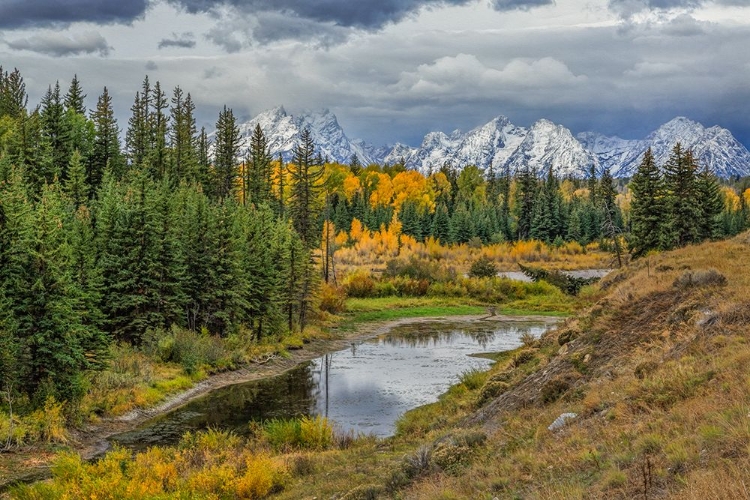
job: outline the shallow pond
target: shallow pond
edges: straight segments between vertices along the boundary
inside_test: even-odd
[[[487,352],[499,352],[516,348],[521,344],[520,336],[527,333],[537,337],[548,328],[548,324],[528,322],[474,321],[470,323],[447,323],[426,321],[394,328],[388,334],[371,340],[353,343],[349,349],[333,353],[300,365],[294,369],[277,376],[218,389],[169,413],[149,421],[133,431],[115,436],[111,440],[129,448],[140,449],[150,446],[176,443],[184,432],[211,428],[229,429],[241,435],[247,432],[249,422],[277,418],[291,418],[306,415],[322,415],[328,417],[339,429],[384,437],[393,434],[397,418],[410,409],[433,402],[453,384],[457,383],[461,374],[472,369],[486,369],[491,364],[490,360],[472,355]]]

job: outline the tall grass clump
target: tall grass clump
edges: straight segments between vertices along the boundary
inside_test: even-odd
[[[334,443],[334,430],[328,419],[320,416],[310,417],[305,416],[301,418],[288,420],[274,419],[264,423],[262,431],[262,437],[271,447],[277,450],[301,449],[314,450],[322,450],[329,449]]]

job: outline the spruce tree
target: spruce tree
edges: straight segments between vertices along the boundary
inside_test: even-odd
[[[416,239],[417,241],[421,241],[423,237],[419,214],[415,203],[410,200],[406,200],[402,205],[399,215],[399,219],[402,225],[402,233],[410,236]]]
[[[454,243],[466,243],[475,236],[475,226],[471,216],[471,214],[465,203],[459,203],[453,213],[450,219],[449,229],[450,241]]]
[[[85,102],[86,94],[84,94],[79,81],[75,74],[64,99],[65,111],[76,113],[85,116],[86,112]]]
[[[698,228],[698,236],[700,240],[710,239],[719,236],[719,219],[724,207],[724,203],[722,198],[719,184],[716,178],[710,171],[706,165],[697,176],[696,182],[697,202],[700,212]]]
[[[698,240],[699,232],[700,208],[698,204],[697,182],[697,167],[691,152],[683,150],[679,141],[674,148],[672,154],[664,167],[665,191],[665,203],[666,209],[662,245],[666,248],[680,247]]]
[[[85,392],[84,370],[103,365],[101,357],[106,351],[108,338],[92,325],[85,324],[82,319],[85,302],[82,291],[71,276],[71,251],[65,232],[67,215],[62,197],[56,187],[45,187],[36,212],[34,238],[31,244],[31,261],[28,271],[29,292],[24,298],[23,306],[24,314],[19,320],[20,336],[28,345],[29,367],[27,389],[39,405],[49,396],[70,402],[80,400]]]
[[[148,124],[149,108],[149,94],[144,95],[136,91],[134,102],[131,108],[131,117],[129,118],[125,141],[126,149],[129,160],[132,166],[138,167],[142,166],[149,151],[149,128]]]
[[[290,203],[290,213],[294,227],[307,248],[312,248],[317,246],[319,242],[319,234],[317,222],[320,211],[319,197],[322,187],[323,165],[319,163],[319,159],[315,154],[315,149],[310,130],[305,128],[300,137],[299,142],[294,151],[294,157],[289,167],[291,196]]]
[[[81,155],[79,151],[75,150],[72,154],[68,168],[68,177],[64,183],[64,188],[65,192],[70,199],[73,205],[76,210],[88,200],[88,194],[91,190],[86,182],[86,172],[83,164]]]
[[[119,130],[112,106],[112,100],[107,88],[105,87],[98,100],[96,108],[92,114],[92,120],[94,124],[94,143],[87,167],[87,182],[94,193],[101,185],[105,170],[109,169],[117,179],[123,174],[124,163],[121,156],[119,138]]]
[[[147,158],[151,170],[151,174],[154,179],[161,179],[165,177],[167,173],[167,149],[168,117],[165,112],[169,107],[168,100],[165,92],[161,89],[160,82],[157,81],[153,88],[150,102],[151,108],[148,118],[149,129],[150,133],[149,137],[151,141]]]
[[[44,133],[42,118],[38,109],[28,116],[24,116],[20,124],[20,132],[17,136],[18,141],[15,147],[15,153],[14,163],[22,169],[24,179],[28,185],[34,198],[38,198],[45,184],[51,184],[59,174],[54,162],[51,148],[48,140]]]
[[[72,150],[70,150],[69,129],[65,119],[65,111],[60,91],[59,83],[56,83],[54,88],[50,86],[42,101],[40,108],[40,115],[43,133],[51,151],[51,157],[54,171],[58,174],[61,180],[67,179],[67,170]]]
[[[664,180],[660,171],[654,160],[650,147],[644,155],[639,166],[628,187],[633,194],[630,204],[630,250],[634,257],[640,256],[651,250],[659,248],[663,239],[661,235],[663,227],[665,212],[665,198]]]
[[[516,239],[523,240],[530,238],[534,213],[534,207],[537,196],[537,182],[536,173],[526,165],[523,169],[518,172],[516,186],[516,197],[515,204],[517,224],[516,231]]]
[[[248,168],[246,168],[246,173],[247,177],[244,184],[247,188],[246,196],[246,200],[252,203],[258,204],[268,202],[271,196],[271,167],[272,157],[270,153],[268,142],[259,124],[256,124],[251,140],[249,153],[250,155]]]
[[[447,207],[441,203],[436,207],[432,222],[431,235],[442,243],[446,244],[450,243],[450,219]]]
[[[3,72],[1,65],[0,68],[0,118],[7,115],[15,119],[21,118],[26,112],[26,107],[28,100],[25,84],[19,70],[15,67],[13,73]]]
[[[238,174],[237,161],[241,138],[232,110],[224,106],[223,111],[220,112],[216,127],[214,163],[215,185],[214,193],[217,198],[224,199],[233,195],[238,187],[236,183]]]
[[[198,139],[197,151],[198,155],[196,169],[194,176],[194,181],[202,186],[204,192],[209,193],[211,192],[212,184],[211,161],[209,153],[210,142],[204,127],[202,127]]]
[[[195,107],[190,95],[184,96],[182,89],[178,86],[174,89],[170,113],[172,125],[170,131],[171,161],[170,171],[172,180],[178,183],[183,179],[197,180],[198,160],[196,129],[194,114]]]

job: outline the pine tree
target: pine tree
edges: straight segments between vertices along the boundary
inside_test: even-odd
[[[194,181],[201,185],[205,193],[210,193],[212,184],[211,163],[209,152],[210,142],[204,127],[202,127],[198,139],[198,155],[196,169],[194,176]]]
[[[444,244],[450,243],[450,220],[447,207],[441,203],[436,207],[432,222],[431,235],[440,242]]]
[[[198,160],[198,152],[196,146],[196,127],[194,115],[195,106],[189,93],[185,97],[182,90],[179,86],[174,89],[172,100],[172,106],[170,111],[172,126],[170,130],[171,162],[170,172],[172,180],[178,183],[183,179],[189,179],[193,181],[197,180]]]
[[[166,95],[161,89],[160,82],[157,81],[153,88],[150,101],[151,109],[148,118],[150,144],[147,159],[151,170],[151,174],[154,179],[161,179],[165,177],[167,173],[167,148],[168,118],[165,112],[169,107],[168,101]]]
[[[67,169],[72,151],[69,150],[70,142],[68,138],[68,127],[66,126],[63,102],[61,96],[59,83],[56,84],[54,88],[50,86],[42,101],[40,109],[40,115],[43,133],[51,151],[53,168],[62,181],[67,178]]]
[[[651,250],[659,248],[663,240],[662,233],[662,226],[665,214],[665,195],[664,180],[658,166],[654,163],[654,158],[650,147],[644,155],[639,166],[628,187],[633,194],[630,204],[630,251],[636,257],[640,256]]]
[[[236,190],[236,184],[238,173],[236,159],[238,155],[241,136],[232,110],[225,106],[220,114],[216,126],[214,165],[214,171],[216,179],[214,193],[217,198],[222,199],[232,196]]]
[[[454,243],[465,243],[475,236],[475,227],[470,212],[465,203],[459,203],[450,219],[449,229],[450,241]]]
[[[517,240],[525,240],[529,238],[531,234],[535,203],[537,196],[537,182],[536,173],[526,165],[517,175],[516,194],[516,200],[515,204],[517,221],[516,236]]]
[[[63,201],[55,187],[46,186],[36,211],[34,238],[31,245],[31,264],[28,270],[29,293],[24,297],[24,315],[19,320],[20,335],[28,347],[29,369],[27,384],[28,393],[39,403],[43,403],[47,396],[53,396],[59,400],[78,401],[85,393],[84,371],[95,366],[104,366],[100,357],[106,350],[109,339],[94,327],[83,323],[81,313],[85,304],[83,293],[71,276],[71,250],[65,234],[66,214]]]
[[[150,87],[147,76],[144,85],[144,93],[136,92],[134,102],[131,108],[131,116],[128,122],[128,129],[126,133],[125,142],[127,154],[131,165],[138,167],[142,166],[149,152],[150,144],[149,116],[150,110]]]
[[[259,124],[256,124],[251,140],[249,153],[250,155],[248,168],[246,168],[246,178],[244,183],[247,189],[246,194],[246,200],[252,203],[258,204],[268,202],[271,196],[271,167],[272,157],[269,149],[268,142]]]
[[[95,131],[93,146],[89,161],[87,172],[87,182],[94,193],[101,185],[105,170],[109,169],[118,179],[123,173],[123,160],[120,152],[119,131],[112,107],[112,100],[106,87],[98,100],[96,109],[92,114]]]
[[[80,206],[85,204],[88,199],[88,195],[90,189],[86,182],[86,173],[85,168],[82,162],[82,158],[78,150],[75,150],[71,157],[68,169],[68,177],[64,183],[64,188],[65,192],[72,202],[76,211]]]
[[[419,214],[415,203],[410,200],[406,200],[403,204],[399,213],[399,219],[402,225],[402,233],[414,237],[417,241],[421,241],[423,237]]]
[[[724,206],[719,184],[716,178],[710,171],[706,165],[697,176],[696,182],[697,202],[700,212],[698,228],[698,236],[700,240],[710,239],[719,236],[719,217],[723,210]]]
[[[289,166],[291,194],[290,205],[290,213],[294,227],[307,248],[315,248],[318,244],[319,233],[317,223],[320,212],[319,194],[322,188],[323,167],[316,156],[312,137],[309,129],[305,129],[301,134],[299,142],[294,151],[294,159]]]
[[[23,116],[19,127],[18,142],[15,146],[15,153],[14,163],[22,168],[23,176],[31,191],[30,193],[34,198],[38,198],[45,184],[51,184],[59,174],[55,167],[51,148],[43,129],[42,119],[38,108],[28,116]]]
[[[85,102],[86,94],[84,94],[76,74],[74,77],[70,85],[67,93],[64,99],[65,110],[67,111],[76,113],[85,117],[86,111]]]
[[[547,178],[534,204],[534,208],[529,235],[532,238],[551,243],[554,239],[563,234],[561,224],[559,184],[551,167],[548,172]]]
[[[673,248],[677,246],[683,246],[698,240],[699,234],[700,207],[698,205],[698,198],[696,180],[697,167],[690,151],[684,152],[680,144],[676,143],[672,154],[664,167],[665,191],[665,201],[666,211],[662,245],[666,248]]]
[[[26,112],[26,107],[28,100],[25,84],[19,70],[15,67],[13,72],[9,74],[7,71],[3,73],[2,66],[0,66],[0,118],[7,115],[15,119],[21,118]]]

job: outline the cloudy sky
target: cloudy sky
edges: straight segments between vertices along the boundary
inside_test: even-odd
[[[92,107],[105,84],[112,93],[121,128],[125,127],[133,97],[146,73],[169,91],[178,84],[196,101],[199,125],[212,129],[221,106],[228,105],[243,120],[281,103],[292,113],[307,109],[331,108],[350,137],[360,137],[376,144],[402,142],[416,146],[427,131],[474,128],[501,114],[522,127],[546,117],[577,132],[593,130],[626,138],[640,138],[678,114],[705,124],[725,126],[750,147],[750,0],[62,0],[0,0],[0,66],[21,69],[32,103],[37,103],[49,84],[59,80],[64,90],[77,72]]]

